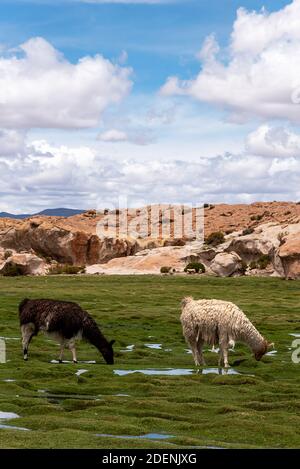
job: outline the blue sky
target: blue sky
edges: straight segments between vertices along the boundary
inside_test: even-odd
[[[258,200],[299,199],[300,151],[299,108],[289,102],[291,93],[300,85],[299,38],[297,31],[300,27],[300,0],[183,0],[131,3],[90,0],[2,0],[0,6],[0,151],[0,165],[6,182],[2,187],[0,209],[18,212],[62,205],[83,208],[103,205],[125,191],[133,205],[155,202],[197,203],[206,202],[252,202]],[[245,10],[237,20],[237,10],[241,7]],[[288,75],[286,61],[294,65]]]
[[[25,0],[2,0],[0,8],[0,42],[13,47],[34,36],[41,36],[48,40],[70,60],[74,62],[84,55],[100,53],[114,61],[124,49],[128,52],[130,66],[135,70],[135,92],[156,91],[169,75],[192,77],[199,69],[199,62],[195,56],[206,36],[214,31],[220,43],[226,47],[237,9],[241,6],[251,9],[259,10],[264,6],[270,11],[274,11],[290,2],[283,0],[180,0],[170,4],[98,4],[69,0],[39,0],[35,1]]]

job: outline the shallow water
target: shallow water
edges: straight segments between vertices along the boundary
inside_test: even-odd
[[[4,420],[8,419],[7,420],[11,419],[20,418],[20,416],[19,415],[12,412],[6,412],[0,411],[0,420]]]
[[[164,440],[172,438],[174,438],[174,435],[163,434],[155,433],[150,433],[148,434],[135,436],[129,435],[121,435],[101,434],[96,434],[96,436],[101,437],[105,437],[121,439],[140,439],[159,440]]]
[[[227,369],[217,368],[190,369],[182,369],[168,368],[166,369],[147,369],[125,370],[114,370],[114,374],[120,376],[124,376],[136,373],[141,373],[145,375],[155,375],[176,376],[185,376],[195,374],[211,374],[234,375],[240,375],[240,373],[232,368]]]
[[[152,349],[161,350],[162,348],[162,344],[154,344],[146,343],[148,344],[144,344],[144,346],[150,349]]]
[[[1,381],[9,383],[14,382],[16,382],[16,380],[14,379],[4,379]]]
[[[273,350],[271,351],[266,353],[265,355],[268,356],[275,356],[277,354],[277,350]]]
[[[6,429],[15,430],[26,431],[30,431],[30,429],[22,427],[13,426],[5,425],[0,423],[0,429]]]
[[[14,430],[29,431],[29,429],[21,427],[6,425],[1,422],[3,421],[19,418],[21,417],[17,414],[12,412],[6,412],[0,411],[0,429],[9,429]]]
[[[300,338],[300,333],[291,333],[288,335],[298,338]]]
[[[135,345],[129,345],[127,346],[126,347],[126,348],[122,350],[119,351],[121,352],[132,352],[135,347]]]
[[[9,340],[21,340],[21,338],[19,337],[8,337],[0,336],[0,339]]]
[[[76,363],[81,364],[79,363],[84,364],[96,364],[96,362],[95,360],[91,360],[89,361],[79,361]],[[64,360],[63,359],[62,364],[73,364],[73,361],[69,360]],[[61,363],[57,360],[54,359],[50,361],[50,363],[55,364],[59,364]]]
[[[77,376],[79,376],[89,371],[85,369],[81,369],[79,370],[74,374]]]

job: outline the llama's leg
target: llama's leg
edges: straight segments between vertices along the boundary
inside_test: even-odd
[[[203,355],[203,349],[204,341],[200,338],[198,338],[197,345],[199,357],[200,364],[203,366],[207,365],[206,364]]]
[[[62,363],[63,362],[64,354],[65,344],[63,341],[60,345],[60,352],[59,359],[59,363]]]
[[[223,365],[224,361],[223,354],[223,350],[221,346],[220,345],[219,352],[219,358],[218,365],[220,369]]]
[[[26,362],[28,359],[28,350],[30,342],[35,333],[35,328],[34,324],[30,323],[21,326],[22,339],[23,357]]]
[[[71,349],[70,349],[72,353],[73,361],[75,363],[77,363],[76,351],[75,344],[74,347],[73,345]]]
[[[76,350],[75,344],[75,340],[71,340],[69,343],[69,348],[72,353],[73,361],[75,363],[77,363]]]
[[[191,348],[194,360],[196,366],[201,366],[201,357],[199,353],[197,344],[196,340],[194,341],[189,341],[190,348]]]
[[[224,362],[224,366],[225,368],[229,368],[230,366],[228,362],[228,346],[225,346],[223,352]]]
[[[222,361],[224,362],[224,366],[225,368],[229,368],[228,357],[228,341],[226,340],[220,342],[220,360],[222,356]],[[220,365],[220,361],[219,362],[219,367]]]

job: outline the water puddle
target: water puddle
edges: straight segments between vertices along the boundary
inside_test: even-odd
[[[124,353],[125,351],[125,353],[128,352],[132,352],[135,347],[135,345],[127,345],[125,349],[121,350],[120,351]]]
[[[170,352],[173,350],[171,348],[167,348],[163,350],[166,352]]]
[[[74,374],[79,377],[81,375],[89,371],[85,369],[81,369],[79,370]]]
[[[124,376],[136,373],[140,373],[146,375],[150,375],[173,376],[184,376],[196,374],[208,374],[231,375],[241,375],[241,373],[232,368],[225,369],[221,368],[210,368],[196,369],[198,370],[192,369],[180,369],[169,368],[165,369],[151,369],[129,370],[114,370],[114,374],[118,376]]]
[[[268,352],[264,355],[269,356],[273,356],[273,357],[277,354],[277,350],[273,350]]]
[[[21,417],[19,415],[12,412],[4,412],[0,411],[0,429],[21,430],[19,431],[29,431],[29,429],[21,427],[6,425],[2,423],[4,421],[19,418]]]
[[[19,415],[12,412],[4,412],[0,411],[0,420],[4,420],[8,419],[7,420],[11,419],[20,418],[20,416]]]
[[[6,341],[9,340],[19,340],[17,341],[21,340],[20,337],[8,337],[0,336],[0,339],[2,339]]]
[[[162,348],[162,344],[154,344],[146,343],[148,344],[144,344],[144,346],[150,349],[161,350]]]
[[[16,382],[16,380],[14,379],[4,379],[1,381],[9,383]]]
[[[0,429],[8,429],[12,430],[27,431],[31,431],[27,428],[14,426],[6,425],[0,423]]]
[[[89,361],[79,361],[76,363],[83,364],[96,364],[96,361],[95,360],[91,360]],[[62,364],[73,364],[73,361],[69,360],[64,360],[63,359]],[[50,363],[55,364],[59,364],[61,363],[57,360],[51,360]]]
[[[291,333],[288,335],[298,338],[300,338],[300,333]]]
[[[117,397],[130,397],[130,395],[128,394],[118,393],[120,394],[115,394],[112,396]]]
[[[135,436],[129,435],[121,435],[101,434],[96,434],[97,437],[118,438],[116,439],[137,439],[156,440],[166,440],[172,438],[174,438],[174,435],[163,434],[155,433],[150,433],[148,434]]]

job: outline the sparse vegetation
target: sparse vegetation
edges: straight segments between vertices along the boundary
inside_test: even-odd
[[[254,228],[253,227],[249,227],[245,229],[242,231],[242,236],[249,235],[253,233],[254,232]]]
[[[66,264],[56,264],[58,265],[51,266],[49,270],[49,275],[63,275],[61,274],[70,275],[75,275],[79,273],[84,273],[85,268],[82,266],[77,266]]]
[[[160,273],[164,274],[168,274],[170,273],[172,268],[168,266],[162,266],[160,270]]]
[[[184,272],[187,272],[189,270],[193,270],[197,273],[202,272],[200,273],[205,273],[205,267],[202,263],[196,262],[192,262],[188,263],[184,270]]]
[[[6,264],[4,269],[2,275],[6,277],[15,277],[24,275],[24,271],[23,270],[19,265],[13,263],[9,263],[7,264]]]
[[[271,260],[269,256],[270,255],[261,255],[258,260],[257,262],[259,267],[261,270],[266,269],[266,267],[270,264]]]
[[[217,245],[224,243],[225,241],[224,233],[220,231],[218,232],[214,232],[212,233],[206,238],[205,243],[208,245],[216,246]]]
[[[6,260],[13,255],[13,252],[10,250],[6,250],[4,253],[4,259]]]
[[[4,423],[28,428],[32,431],[0,430],[0,444],[1,448],[184,448],[195,446],[217,446],[227,448],[298,448],[300,444],[299,423],[299,396],[300,392],[299,365],[292,362],[290,346],[294,338],[289,335],[299,331],[300,281],[287,282],[274,278],[215,278],[203,276],[139,276],[85,276],[1,278],[0,337],[20,337],[17,313],[18,302],[25,297],[62,299],[77,302],[95,318],[109,339],[115,339],[115,365],[109,367],[91,345],[81,342],[78,348],[78,360],[97,360],[97,364],[54,364],[49,361],[58,356],[59,350],[55,342],[46,340],[41,334],[32,341],[29,362],[24,364],[19,341],[6,340],[8,363],[0,365],[0,410],[19,414],[21,418]],[[226,375],[193,373],[186,376],[146,376],[138,372],[124,377],[113,373],[118,370],[164,369],[171,368],[193,369],[192,356],[187,354],[179,320],[180,300],[185,296],[222,299],[237,304],[266,338],[275,343],[277,354],[265,357],[257,363],[245,345],[237,344],[229,359],[231,366],[239,375]],[[97,433],[115,435],[142,435],[155,432],[173,435],[171,440],[157,441],[96,437]],[[217,368],[216,353],[204,352],[208,367]],[[148,349],[144,344],[150,341],[163,344],[161,350]],[[131,353],[123,353],[122,349],[131,344],[136,345]],[[74,374],[81,368],[89,371],[78,377]],[[66,359],[70,359],[70,353],[66,351]]]
[[[250,262],[249,267],[251,270],[256,269],[265,270],[271,261],[270,257],[267,255],[261,255],[256,261],[252,261]]]

